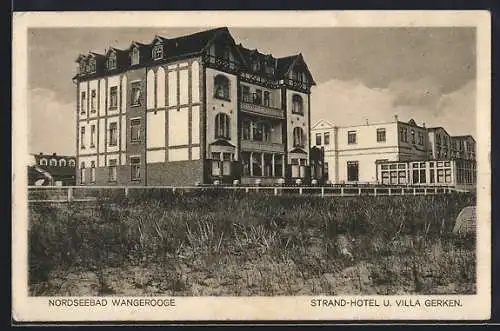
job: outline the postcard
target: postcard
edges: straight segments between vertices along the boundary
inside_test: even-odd
[[[157,12],[18,12],[13,15],[12,310],[14,319],[21,322],[142,321],[484,320],[491,317],[490,113],[491,102],[490,14],[485,11],[235,11]]]

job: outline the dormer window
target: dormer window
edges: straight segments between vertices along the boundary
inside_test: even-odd
[[[96,71],[96,63],[95,59],[91,59],[89,62],[89,72],[91,73],[95,73]]]
[[[152,51],[152,54],[153,60],[159,60],[163,58],[163,45],[159,44],[157,45],[155,45]]]
[[[86,62],[82,61],[79,64],[78,73],[80,74],[84,74],[86,72],[86,68],[85,63]]]
[[[116,69],[116,55],[115,53],[111,53],[109,56],[108,61],[108,68],[109,70]]]
[[[265,68],[266,74],[270,75],[274,75],[274,65],[273,67],[272,63],[267,63],[266,66],[266,70]]]
[[[252,70],[255,71],[260,71],[260,61],[258,59],[254,59],[252,63]]]
[[[140,55],[139,50],[138,48],[134,48],[132,51],[131,58],[131,63],[132,65],[136,65],[139,64],[140,60]]]

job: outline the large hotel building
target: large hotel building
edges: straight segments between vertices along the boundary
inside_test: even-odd
[[[423,124],[419,125],[411,118],[408,122],[400,121],[396,115],[392,121],[348,126],[343,127],[335,126],[325,120],[317,122],[311,129],[313,147],[318,147],[324,151],[322,171],[312,175],[334,183],[361,183],[399,185],[436,185],[462,187],[468,190],[476,185],[476,168],[475,141],[472,136],[452,136],[442,127],[427,127]]]
[[[192,185],[197,183],[232,182],[237,179],[243,183],[274,183],[282,179],[293,181],[299,178],[307,179],[310,175],[310,89],[315,83],[301,54],[278,58],[236,44],[227,28],[219,28],[171,39],[156,36],[149,44],[133,42],[127,50],[109,48],[105,54],[90,53],[77,57],[78,72],[74,78],[77,98],[77,183],[87,185]]]

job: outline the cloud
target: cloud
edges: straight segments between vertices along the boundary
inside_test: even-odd
[[[400,120],[406,121],[412,118],[418,123],[424,123],[428,126],[444,126],[452,135],[470,134],[475,135],[476,131],[474,118],[475,110],[475,80],[468,81],[465,85],[447,94],[443,94],[441,87],[436,80],[431,77],[426,77],[411,81],[400,80],[392,82],[386,89],[371,88],[359,81],[346,81],[334,79],[319,85],[312,90],[311,101],[311,113],[312,123],[325,119],[339,126],[362,124],[366,122],[380,122],[392,120],[396,113]]]
[[[311,96],[311,113],[312,124],[324,118],[329,120],[336,125],[343,126],[364,123],[367,119],[371,122],[389,120],[393,117],[392,109],[393,97],[387,89],[381,89],[369,88],[360,82],[355,80],[347,81],[332,79],[313,88]]]
[[[395,107],[400,106],[426,106],[431,107],[437,103],[442,93],[442,89],[437,80],[430,76],[426,76],[412,81],[399,80],[391,82],[388,87],[391,93],[394,97],[394,101],[393,103]]]
[[[29,100],[28,107],[28,149],[30,153],[44,153],[75,154],[76,145],[75,138],[75,115],[76,111],[75,104],[60,101],[56,93],[48,89],[37,88],[29,90],[28,96]]]
[[[450,132],[455,135],[460,135],[471,134],[476,137],[477,132],[476,127],[476,81],[469,81],[460,88],[448,94],[443,95],[437,104],[438,114],[436,121],[439,125],[448,127]]]

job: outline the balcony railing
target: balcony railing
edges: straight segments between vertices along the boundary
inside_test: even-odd
[[[272,107],[254,103],[241,101],[240,106],[241,111],[249,113],[254,114],[265,116],[272,117],[280,119],[284,119],[284,113],[282,109]]]
[[[222,70],[231,72],[235,72],[239,70],[239,63],[225,59],[220,57],[216,57],[211,55],[204,55],[204,60],[207,65],[215,67]]]
[[[244,151],[270,152],[279,152],[283,153],[285,149],[285,147],[283,143],[276,143],[263,141],[247,140],[241,140],[241,149]]]

